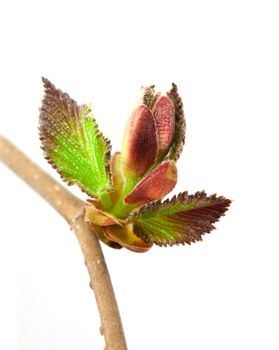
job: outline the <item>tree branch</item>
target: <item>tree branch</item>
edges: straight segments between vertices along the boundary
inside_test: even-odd
[[[90,278],[90,285],[94,292],[100,315],[101,321],[101,332],[105,337],[106,350],[126,350],[127,348],[123,329],[117,303],[107,267],[99,241],[96,235],[89,231],[84,221],[84,206],[83,202],[72,194],[53,179],[29,159],[9,141],[0,135],[0,160],[26,182],[55,208],[67,221],[71,226],[77,238],[84,257]]]

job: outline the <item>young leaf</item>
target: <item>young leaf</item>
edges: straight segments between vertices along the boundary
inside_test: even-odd
[[[123,173],[122,166],[121,152],[115,152],[112,157],[111,160],[110,164],[110,168],[112,180],[113,192],[110,193],[112,199],[114,203],[118,200],[121,193],[125,184],[125,177]]]
[[[161,160],[162,156],[166,155],[166,154],[172,143],[174,135],[175,127],[175,107],[173,101],[167,96],[160,96],[156,101],[153,107],[152,112],[154,116],[156,123],[158,135],[158,153],[157,157]]]
[[[156,123],[151,111],[143,104],[134,109],[128,121],[124,135],[122,146],[122,163],[123,171],[126,177],[141,178],[153,164],[156,158],[158,149],[157,142]]]
[[[167,94],[174,104],[175,110],[175,130],[172,144],[170,148],[169,152],[167,156],[167,159],[172,159],[176,162],[180,156],[181,152],[182,152],[185,141],[185,136],[186,124],[184,116],[184,113],[182,100],[178,93],[177,88],[177,87],[173,82],[172,87],[172,88]]]
[[[109,191],[111,188],[110,174],[108,167],[110,156],[110,142],[99,132],[98,127],[89,107],[84,105],[80,106],[65,93],[58,89],[47,79],[43,78],[45,93],[40,112],[40,123],[39,128],[42,145],[46,158],[49,162],[59,173],[64,180],[70,185],[75,183],[85,192],[92,197],[98,196],[104,191]]]
[[[126,204],[136,204],[138,205],[150,202],[150,201],[159,200],[172,191],[176,184],[177,180],[177,171],[175,162],[172,160],[167,160],[162,163],[156,168],[137,185],[124,199]]]
[[[155,85],[150,85],[152,86],[141,87],[140,94],[137,101],[137,105],[139,105],[143,104],[151,110],[157,98],[159,97],[160,93],[155,93]]]
[[[136,212],[131,214],[127,221],[135,224],[133,230],[135,234],[146,242],[150,242],[162,246],[189,243],[202,240],[202,235],[209,232],[215,228],[212,224],[220,219],[224,214],[232,201],[223,197],[218,197],[215,195],[207,196],[205,192],[198,192],[194,195],[188,195],[186,191],[176,196],[162,203],[158,201],[142,207]]]

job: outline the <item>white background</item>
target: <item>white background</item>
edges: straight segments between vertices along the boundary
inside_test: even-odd
[[[187,119],[187,140],[182,157],[178,160],[179,182],[174,193],[187,189],[191,193],[204,189],[210,194],[216,192],[234,200],[228,213],[217,225],[217,230],[205,237],[203,242],[191,246],[168,248],[154,248],[143,255],[124,250],[119,251],[103,247],[121,312],[129,349],[134,350],[168,349],[207,350],[262,349],[279,350],[279,300],[278,273],[279,269],[278,188],[278,137],[279,97],[278,1],[272,1],[75,1],[2,1],[0,7],[1,62],[0,67],[1,109],[0,130],[37,163],[58,179],[56,174],[43,158],[38,138],[38,110],[43,93],[40,77],[46,76],[80,103],[92,102],[93,111],[101,129],[112,141],[114,150],[119,150],[124,126],[140,86],[154,83],[162,91],[169,89],[172,81],[176,82],[184,102]],[[103,349],[103,340],[99,334],[99,318],[94,299],[88,285],[88,277],[76,239],[63,219],[45,202],[4,166],[0,163],[0,267],[1,271],[0,306],[0,349],[38,350],[76,350]],[[81,199],[86,197],[74,188]]]

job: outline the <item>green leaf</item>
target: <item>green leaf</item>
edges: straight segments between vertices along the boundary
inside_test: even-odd
[[[54,85],[44,78],[43,79],[45,94],[40,112],[40,121],[39,128],[42,145],[46,158],[49,162],[59,173],[64,180],[70,185],[76,183],[82,190],[92,197],[99,196],[102,192],[111,190],[109,166],[111,145],[109,141],[99,132],[97,124],[92,115],[90,107],[84,105],[78,106],[76,102],[60,90],[56,89]]]
[[[121,152],[115,152],[112,157],[111,159],[110,166],[111,175],[113,188],[113,192],[110,193],[113,203],[116,203],[120,196],[122,192],[125,185],[125,177],[123,173],[122,166]]]
[[[177,161],[181,154],[185,141],[186,124],[184,115],[183,104],[182,100],[178,93],[177,88],[177,87],[173,82],[172,87],[172,88],[167,94],[172,101],[173,101],[175,108],[175,130],[174,134],[173,141],[168,154],[166,158],[168,159],[172,159],[175,161]]]
[[[215,228],[212,224],[220,219],[224,214],[232,201],[223,197],[218,197],[215,195],[207,196],[205,192],[198,192],[193,195],[189,195],[186,191],[171,199],[162,203],[159,201],[148,204],[142,207],[136,212],[132,213],[128,219],[129,222],[134,223],[134,233],[146,242],[154,243],[161,246],[180,244],[184,244],[202,240],[202,235],[209,232]]]

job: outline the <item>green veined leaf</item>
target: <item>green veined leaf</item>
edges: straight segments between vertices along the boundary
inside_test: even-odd
[[[92,197],[99,196],[101,192],[111,190],[109,166],[111,143],[99,132],[97,124],[92,115],[90,107],[84,105],[80,106],[65,93],[57,89],[47,79],[43,78],[45,93],[40,112],[40,123],[39,128],[42,145],[46,158],[49,162],[59,173],[64,180],[70,185],[76,183],[82,190]]]
[[[159,201],[148,204],[142,207],[136,212],[131,214],[127,221],[134,223],[134,233],[146,242],[151,242],[161,246],[180,244],[184,244],[202,240],[202,235],[209,232],[215,228],[212,224],[220,219],[224,214],[232,201],[223,197],[218,197],[215,195],[207,196],[205,192],[198,192],[194,195],[190,195],[186,192],[184,192],[162,203]]]
[[[182,100],[178,93],[177,88],[177,87],[173,82],[172,87],[172,88],[167,94],[172,101],[173,101],[175,108],[175,130],[174,134],[173,141],[168,154],[166,158],[168,159],[172,159],[176,162],[180,156],[181,152],[182,152],[185,141],[186,124],[185,120]]]

